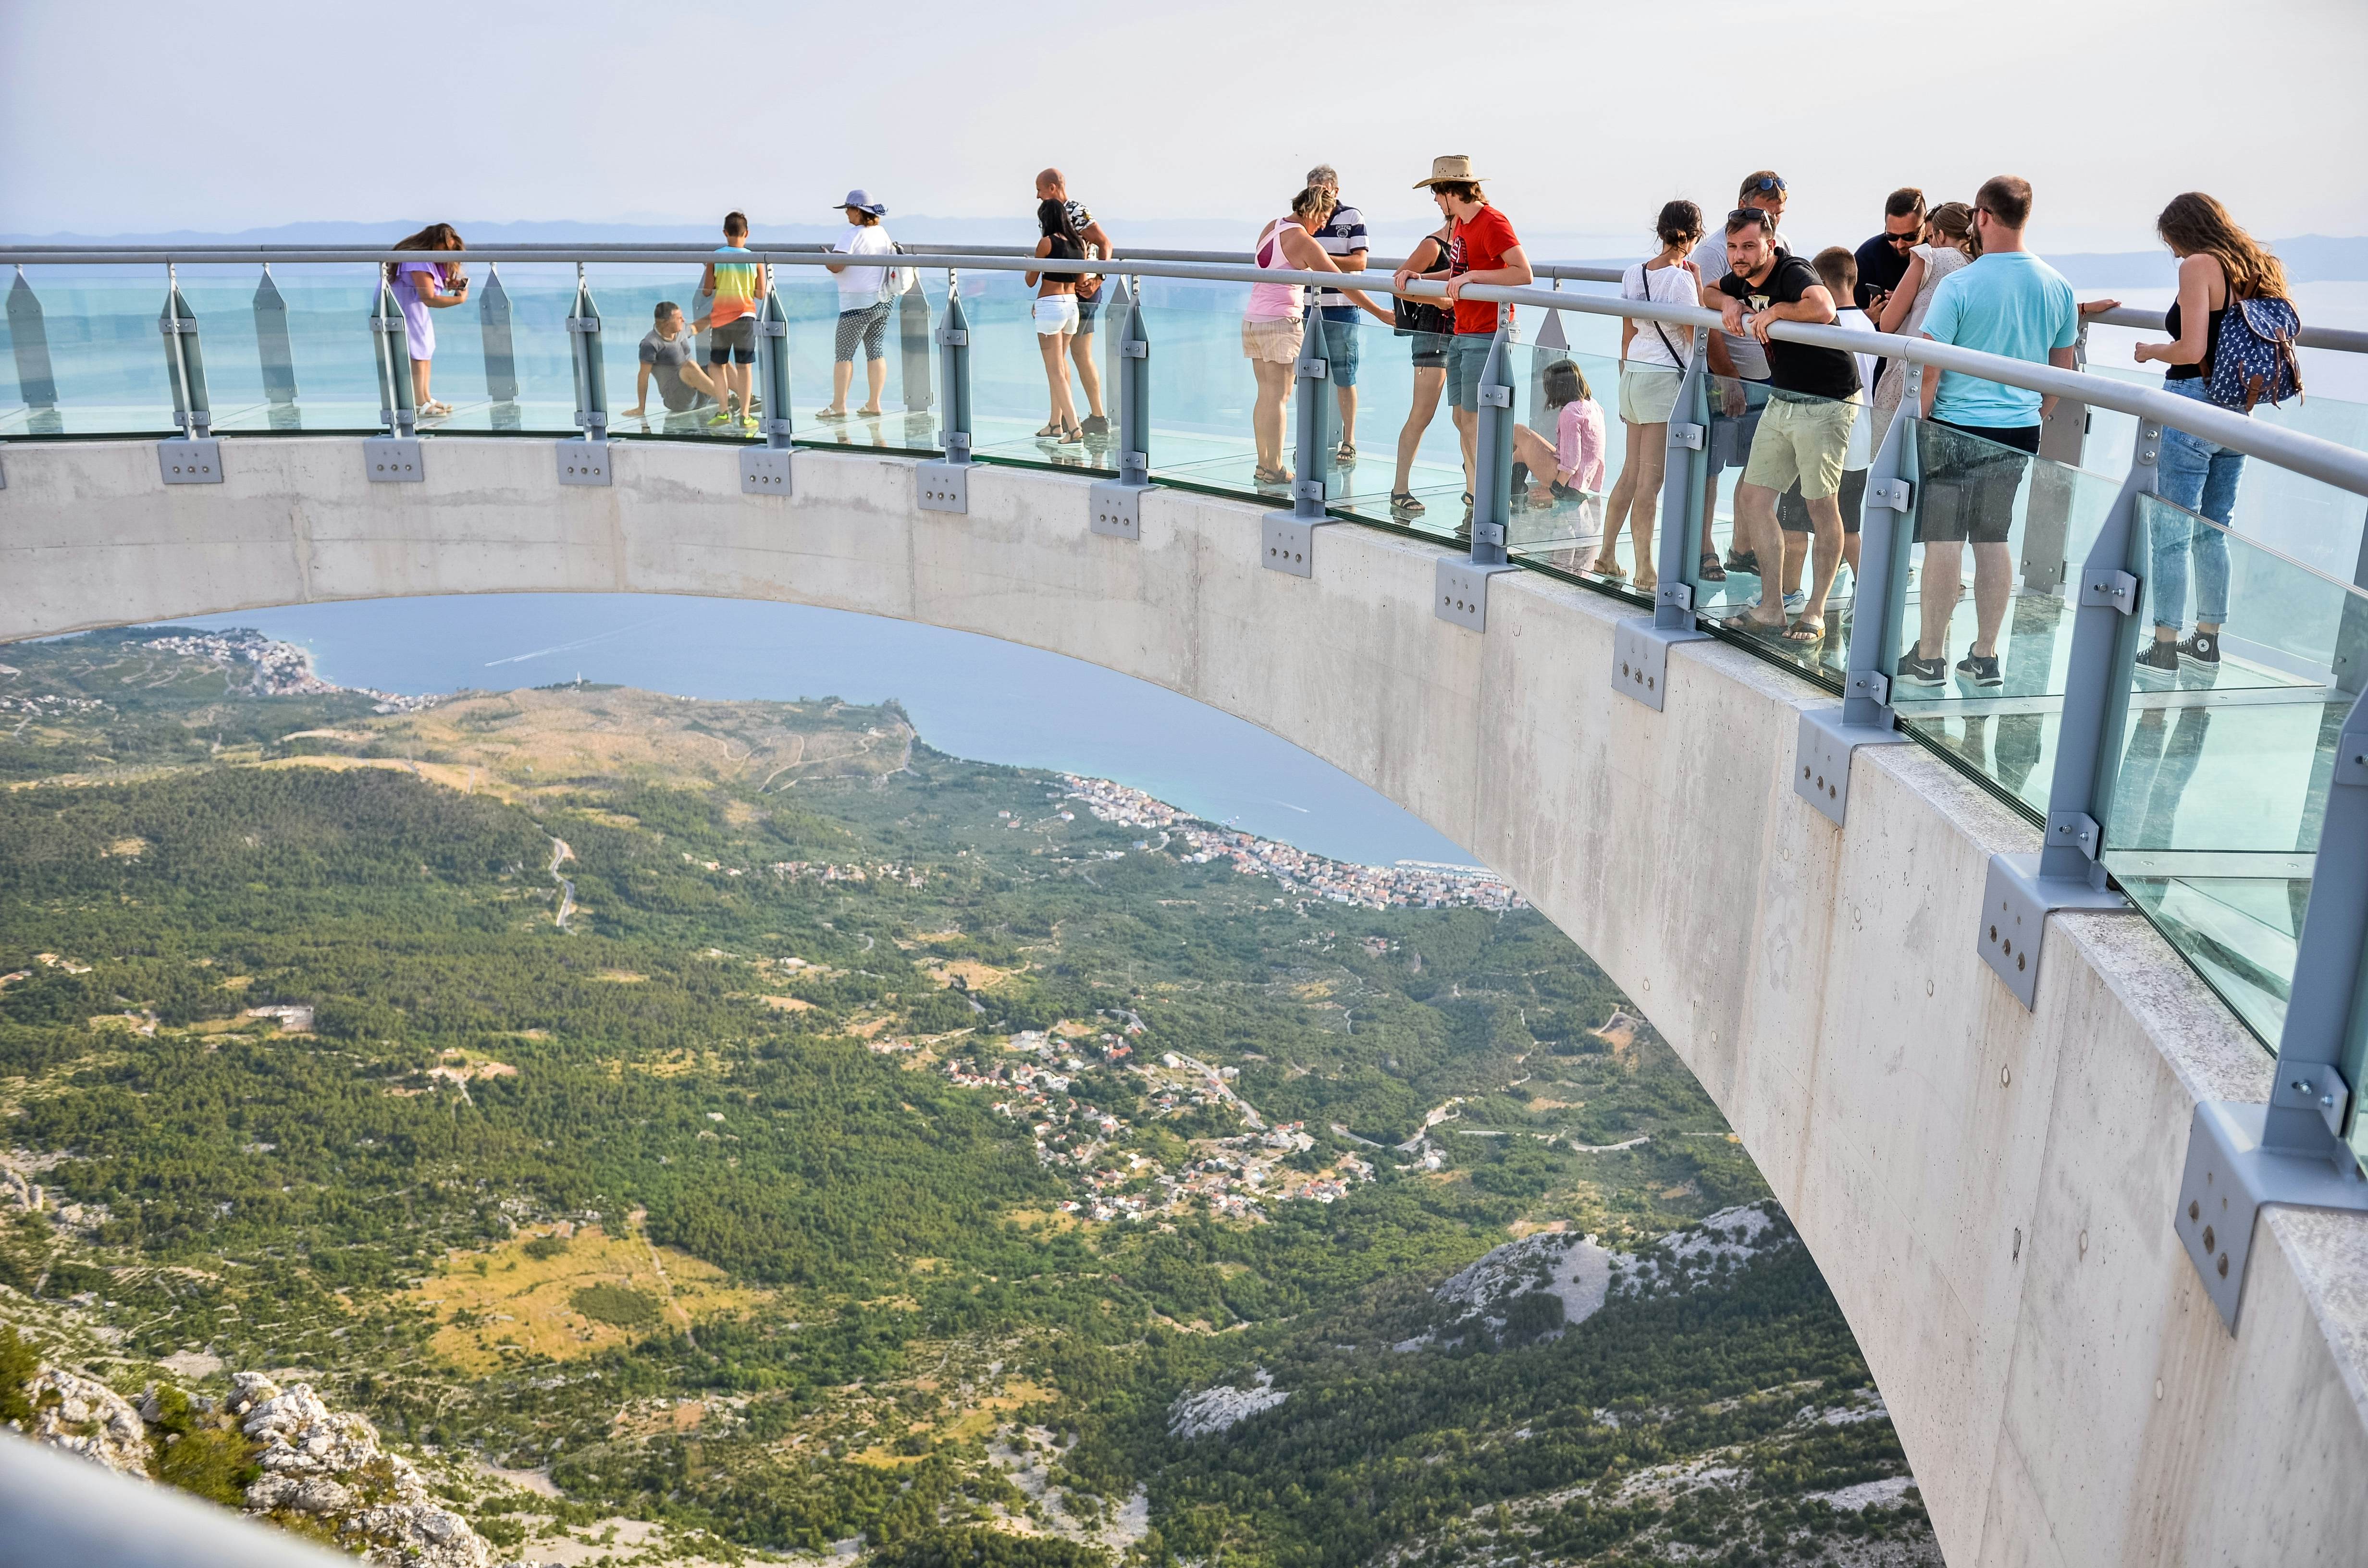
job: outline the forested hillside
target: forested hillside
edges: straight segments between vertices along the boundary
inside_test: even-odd
[[[133,631],[0,650],[0,1304],[20,1366],[72,1364],[130,1398],[171,1388],[202,1415],[252,1371],[365,1412],[503,1551],[532,1562],[866,1551],[902,1568],[1639,1562],[1936,1562],[1920,1505],[1846,1325],[1713,1107],[1591,961],[1527,909],[1352,907],[1106,816],[1060,777],[936,754],[894,707],[700,701],[598,687],[454,697],[421,709],[324,687],[250,636],[165,639]],[[184,1423],[157,1440],[154,1472],[209,1444],[193,1490],[256,1506],[236,1428]]]

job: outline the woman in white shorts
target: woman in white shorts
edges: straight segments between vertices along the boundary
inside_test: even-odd
[[[1912,248],[1907,268],[1885,304],[1877,330],[1911,336],[1918,334],[1940,280],[1970,262],[1979,252],[1971,207],[1952,200],[1934,208],[1927,218],[1923,243]],[[1869,451],[1878,451],[1905,396],[1906,362],[1887,358],[1873,395]]]
[[[1080,324],[1076,300],[1077,273],[1026,273],[1026,282],[1039,290],[1033,308],[1034,324],[1048,381],[1051,410],[1047,426],[1036,433],[1039,439],[1066,444],[1083,444],[1083,428],[1076,412],[1069,381],[1069,347]],[[1076,261],[1083,258],[1083,248],[1062,200],[1047,199],[1040,202],[1038,213],[1042,236],[1033,255],[1040,258]]]
[[[1634,587],[1650,592],[1658,586],[1653,554],[1653,531],[1665,467],[1668,431],[1695,329],[1633,318],[1622,318],[1618,411],[1624,429],[1621,472],[1607,500],[1602,539],[1592,571],[1617,579],[1628,574],[1616,559],[1615,548],[1622,524],[1627,522],[1634,540]],[[1666,202],[1656,223],[1656,255],[1628,268],[1622,278],[1621,298],[1691,307],[1700,303],[1700,282],[1687,256],[1703,234],[1703,219],[1696,203],[1681,199]]]

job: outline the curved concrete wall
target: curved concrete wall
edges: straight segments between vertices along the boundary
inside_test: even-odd
[[[1613,600],[1525,573],[1495,578],[1485,635],[1431,615],[1436,548],[1345,524],[1318,530],[1311,580],[1265,571],[1254,507],[1167,490],[1144,499],[1140,543],[1089,535],[1084,481],[1009,468],[973,470],[968,517],[917,511],[912,463],[856,453],[800,452],[793,497],[743,497],[734,453],[654,443],[619,444],[614,489],[560,488],[548,442],[431,439],[424,484],[367,484],[357,440],[260,437],[224,442],[225,484],[163,488],[151,442],[8,446],[0,500],[0,640],[292,601],[494,591],[651,591],[793,601],[925,621],[1035,645],[1143,677],[1260,724],[1371,783],[1498,868],[1634,996],[1717,1100],[1804,1233],[1871,1361],[1952,1563],[2361,1563],[2368,1546],[2368,1217],[2265,1210],[2239,1338],[2226,1335],[2169,1223],[2192,1109],[2198,1097],[2266,1099],[2270,1060],[2137,916],[2057,916],[2033,1014],[2017,1006],[1976,958],[1973,926],[1990,853],[2036,847],[2028,826],[1918,746],[1861,752],[1846,833],[1796,800],[1788,785],[1800,710],[1829,700],[1770,665],[1714,642],[1676,649],[1660,714],[1611,689]]]

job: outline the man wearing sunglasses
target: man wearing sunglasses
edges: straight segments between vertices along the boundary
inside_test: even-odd
[[[1714,549],[1712,528],[1720,472],[1725,467],[1744,465],[1756,435],[1760,415],[1768,401],[1770,365],[1763,347],[1748,333],[1713,332],[1707,336],[1707,370],[1713,378],[1707,456],[1708,467],[1701,520],[1700,576],[1706,581],[1724,581],[1726,573]],[[1753,209],[1768,214],[1767,234],[1773,247],[1786,248],[1780,228],[1788,196],[1785,181],[1771,170],[1759,170],[1744,177],[1738,191],[1737,210]],[[1729,268],[1726,237],[1714,222],[1688,260],[1707,296]],[[1738,540],[1729,565],[1747,571],[1758,571],[1758,562]]]
[[[1878,316],[1883,304],[1906,274],[1913,247],[1919,243],[1927,214],[1925,194],[1917,187],[1902,187],[1892,192],[1885,201],[1884,231],[1862,243],[1853,254],[1858,271],[1855,303],[1872,318]]]

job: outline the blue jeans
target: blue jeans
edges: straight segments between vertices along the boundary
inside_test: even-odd
[[[2157,457],[2160,498],[2201,517],[2182,521],[2156,513],[2151,551],[2153,582],[2149,585],[2156,623],[2176,632],[2183,627],[2191,553],[2194,563],[2196,620],[2216,626],[2226,621],[2230,568],[2226,528],[2234,509],[2245,455],[2166,426]],[[2208,403],[2207,380],[2165,381],[2164,392]]]

